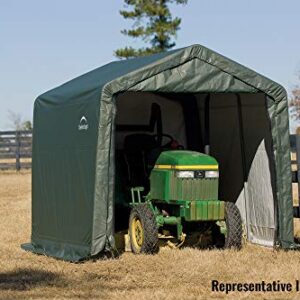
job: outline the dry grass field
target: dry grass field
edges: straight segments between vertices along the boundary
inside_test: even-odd
[[[91,261],[79,264],[69,263],[42,256],[31,254],[20,249],[20,244],[30,240],[30,172],[0,172],[0,299],[7,299],[15,298],[28,299],[45,298],[66,299],[174,299],[217,299],[225,297],[225,293],[211,293],[211,280],[217,280],[225,282],[256,282],[277,280],[294,283],[296,279],[300,279],[300,252],[293,252],[277,251],[252,245],[247,245],[239,252],[233,251],[184,249],[180,250],[162,249],[158,255],[152,256],[124,254],[118,259]],[[268,293],[258,292],[248,293],[244,292],[227,294],[229,299],[245,298],[262,298],[267,299],[300,298],[300,292],[294,291],[290,293]]]

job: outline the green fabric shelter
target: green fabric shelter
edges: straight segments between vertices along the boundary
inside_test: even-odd
[[[223,195],[231,195],[227,182],[231,176],[233,182],[242,179],[242,192],[236,196],[231,196],[230,201],[240,201],[240,207],[245,220],[249,220],[248,232],[250,241],[263,244],[264,239],[269,241],[266,245],[279,246],[286,249],[295,247],[293,233],[293,213],[287,94],[283,87],[269,79],[219,54],[199,45],[188,47],[172,51],[139,58],[113,62],[85,74],[41,95],[36,99],[34,107],[33,157],[32,166],[32,232],[31,243],[23,245],[24,249],[70,261],[79,261],[114,249],[114,224],[118,222],[114,215],[115,183],[115,163],[116,115],[126,116],[126,98],[135,99],[138,105],[144,101],[143,92],[148,98],[163,97],[167,95],[197,95],[200,115],[204,113],[201,107],[201,96],[209,94],[215,96],[211,109],[211,145],[212,153],[224,166]],[[236,142],[235,127],[234,123],[225,133],[232,132],[231,136],[221,143],[219,136],[224,136],[221,123],[225,124],[226,111],[233,113],[231,120],[239,119],[243,124],[243,138]],[[250,167],[243,180],[243,168],[225,153],[233,153],[229,148],[234,144],[235,149],[241,149],[241,160]],[[264,132],[263,143],[257,144],[251,155],[248,153],[253,145],[252,141],[259,132]],[[240,98],[242,104],[240,110],[233,109],[231,104]],[[264,218],[271,220],[268,232],[264,232]],[[261,186],[262,177],[265,178],[264,171],[271,178]],[[258,111],[264,121],[255,121]],[[261,213],[260,206],[264,201],[267,203]],[[226,167],[231,175],[226,177]],[[258,126],[264,122],[264,130]],[[255,225],[254,219],[263,225]],[[259,198],[262,194],[266,195],[263,199]],[[222,146],[228,149],[223,151]]]

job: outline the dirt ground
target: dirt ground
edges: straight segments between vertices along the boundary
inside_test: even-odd
[[[184,299],[218,299],[227,296],[222,292],[211,292],[211,281],[216,280],[227,283],[234,282],[239,282],[243,283],[279,280],[284,283],[291,282],[295,287],[295,281],[300,278],[300,252],[294,251],[285,252],[247,244],[240,252],[229,250],[197,250],[189,248],[181,250],[162,249],[159,254],[154,256],[136,255],[125,253],[118,259],[91,261],[79,264],[68,263],[43,256],[34,255],[21,250],[20,244],[30,241],[31,214],[30,204],[31,194],[31,174],[27,172],[15,173],[17,172],[0,172],[0,299],[16,298],[29,299],[43,298],[68,299]],[[288,293],[238,292],[228,294],[227,298],[262,298],[267,299],[300,298],[300,292],[296,292],[294,287],[293,292]],[[297,233],[300,233],[299,224],[297,224]]]

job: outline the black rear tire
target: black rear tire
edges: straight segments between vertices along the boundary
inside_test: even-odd
[[[155,217],[152,211],[147,203],[143,203],[136,206],[132,208],[130,215],[129,222],[129,232],[131,248],[133,253],[140,254],[138,253],[152,254],[157,253],[159,249],[158,246],[158,229]],[[138,243],[136,237],[136,223],[140,221],[139,226],[142,231],[143,238]]]
[[[241,249],[242,245],[242,236],[243,232],[242,227],[242,221],[239,209],[237,207],[234,203],[230,202],[225,202],[225,216],[227,232],[225,240],[225,248],[230,248]]]

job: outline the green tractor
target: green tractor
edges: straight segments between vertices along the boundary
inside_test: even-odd
[[[140,194],[144,191],[144,187],[136,187],[131,189],[132,197],[132,201],[130,204],[132,207],[129,220],[129,232],[131,248],[134,253],[154,253],[158,251],[159,236],[163,237],[167,231],[167,237],[175,237],[179,242],[179,246],[185,241],[185,235],[196,230],[211,228],[211,234],[216,235],[211,238],[220,238],[220,234],[224,234],[225,240],[224,246],[227,248],[233,247],[239,249],[242,241],[242,223],[239,211],[233,202],[226,202],[218,200],[218,188],[219,174],[217,161],[212,157],[198,152],[181,150],[172,150],[161,153],[150,175],[150,190],[143,202]]]
[[[121,211],[121,215],[125,216],[129,214],[129,244],[133,253],[156,253],[159,248],[159,241],[165,240],[171,245],[177,247],[190,242],[201,246],[201,238],[206,239],[209,235],[209,246],[241,249],[242,242],[242,222],[240,212],[234,203],[221,201],[218,196],[219,178],[219,169],[217,160],[209,155],[194,151],[184,150],[170,135],[162,134],[161,123],[157,122],[158,133],[153,135],[142,133],[131,134],[126,137],[122,154],[125,159],[125,167],[128,171],[127,176],[121,176],[117,174],[117,178],[128,178],[127,183],[117,181],[117,194],[121,194],[118,187],[125,185],[129,194],[125,198],[132,198],[128,205],[128,214],[124,214],[124,205]],[[137,129],[137,125],[131,125],[133,130]],[[153,130],[153,116],[152,119],[152,126],[149,130]],[[164,139],[169,141],[162,145]],[[125,130],[130,130],[127,124]],[[121,200],[123,204],[127,201]]]

